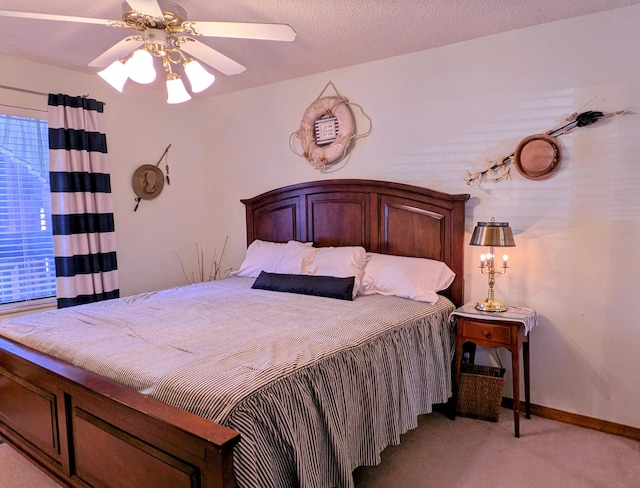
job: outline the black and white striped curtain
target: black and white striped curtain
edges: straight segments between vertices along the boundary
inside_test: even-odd
[[[113,210],[103,111],[104,103],[91,99],[60,94],[50,94],[48,105],[50,177],[52,204],[52,223],[57,283],[58,308],[99,301],[119,297],[119,290],[115,242]]]

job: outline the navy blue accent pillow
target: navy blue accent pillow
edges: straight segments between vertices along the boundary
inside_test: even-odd
[[[308,275],[287,274],[271,273],[262,271],[252,286],[253,289],[259,289],[302,294],[347,300],[353,300],[353,290],[355,277],[337,278],[339,277]]]

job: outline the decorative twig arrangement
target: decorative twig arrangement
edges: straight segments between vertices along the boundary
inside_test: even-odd
[[[625,113],[625,110],[620,110],[613,113],[608,113],[597,111],[587,111],[580,113],[575,112],[569,116],[562,122],[552,129],[545,133],[550,136],[555,137],[567,134],[579,127],[584,127],[609,118]],[[472,186],[484,179],[496,182],[506,179],[510,179],[510,165],[513,161],[515,152],[505,156],[499,156],[494,160],[487,160],[485,169],[474,173],[468,172],[465,181],[467,185]]]
[[[196,271],[191,273],[190,277],[188,276],[181,258],[175,251],[173,251],[180,262],[183,275],[187,282],[191,284],[217,280],[226,278],[233,268],[229,268],[223,271],[221,263],[228,240],[228,236],[227,235],[222,249],[219,260],[216,260],[216,255],[217,251],[214,251],[213,257],[209,266],[206,265],[205,253],[203,249],[200,249],[197,243],[195,245],[196,249],[197,267]]]

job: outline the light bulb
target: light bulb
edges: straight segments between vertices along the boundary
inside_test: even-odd
[[[148,84],[154,81],[156,76],[156,72],[153,66],[153,56],[147,51],[143,49],[140,49],[135,51],[129,60],[124,65],[127,71],[128,76],[134,81],[141,84]]]
[[[128,78],[127,71],[124,64],[120,60],[116,60],[110,65],[106,68],[97,74],[101,77],[114,88],[120,92],[123,92],[123,87],[126,82]]]
[[[168,97],[167,98],[167,103],[172,104],[176,104],[185,102],[191,99],[191,97],[187,91],[182,80],[181,80],[180,76],[174,73],[167,74],[167,79],[166,84]]]
[[[192,92],[199,93],[211,86],[215,80],[215,76],[205,70],[203,66],[197,61],[192,59],[184,64],[184,70],[191,84]]]

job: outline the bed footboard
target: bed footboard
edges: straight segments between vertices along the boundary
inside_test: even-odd
[[[96,375],[0,337],[0,436],[59,482],[74,487],[100,486],[113,487],[230,488],[234,486],[233,467],[233,448],[241,436],[235,431],[158,401]]]

